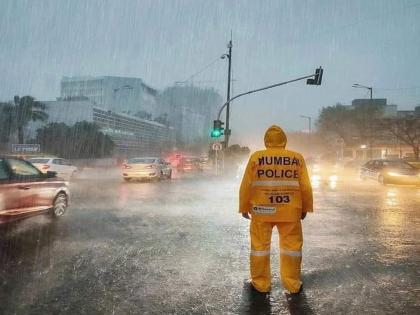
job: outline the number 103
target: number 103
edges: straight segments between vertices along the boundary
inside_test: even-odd
[[[290,197],[287,195],[280,195],[276,196],[271,196],[269,197],[270,203],[289,203],[290,201]]]

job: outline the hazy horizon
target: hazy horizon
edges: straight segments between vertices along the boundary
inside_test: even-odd
[[[59,96],[59,84],[62,76],[97,75],[141,77],[146,84],[161,90],[180,81],[185,81],[198,72],[189,82],[199,87],[214,87],[225,99],[226,90],[227,62],[219,57],[227,51],[226,45],[232,30],[233,46],[233,94],[309,74],[321,65],[325,70],[323,84],[319,86],[308,86],[302,81],[236,100],[232,108],[233,142],[259,142],[264,130],[274,122],[289,130],[303,130],[307,123],[298,115],[309,115],[315,119],[321,107],[338,103],[349,104],[352,99],[367,97],[367,91],[350,87],[354,83],[374,86],[374,98],[388,98],[388,103],[399,105],[400,109],[409,109],[420,103],[420,86],[417,82],[417,72],[420,67],[420,1],[270,1],[125,1],[121,3],[113,1],[19,1],[3,0],[0,4],[0,71],[3,76],[3,83],[0,87],[0,100],[10,100],[15,95],[31,95],[40,100],[52,100]]]

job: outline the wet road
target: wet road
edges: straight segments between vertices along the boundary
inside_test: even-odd
[[[315,212],[304,220],[305,243],[303,254],[303,270],[304,292],[297,298],[288,301],[284,296],[279,282],[277,233],[274,233],[272,254],[273,290],[268,297],[255,296],[243,282],[248,276],[248,222],[236,214],[238,180],[217,180],[213,178],[187,178],[155,183],[123,183],[115,174],[103,172],[94,179],[82,178],[72,183],[73,203],[66,216],[55,222],[44,216],[32,218],[1,229],[0,252],[0,314],[280,314],[420,314],[420,190],[406,187],[383,187],[375,184],[350,181],[345,185],[339,182],[336,187],[315,187]]]

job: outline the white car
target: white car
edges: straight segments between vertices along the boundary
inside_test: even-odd
[[[165,179],[170,179],[172,176],[172,168],[170,167],[170,163],[166,162],[162,159],[155,157],[139,157],[130,159],[123,165],[122,170],[122,175],[125,181],[129,181],[132,179],[153,179],[158,180]]]
[[[35,158],[31,158],[27,160],[41,171],[41,172],[46,173],[47,171],[51,171],[56,172],[58,177],[62,177],[63,178],[68,179],[74,176],[78,169],[67,160],[61,158],[51,157],[39,157]]]

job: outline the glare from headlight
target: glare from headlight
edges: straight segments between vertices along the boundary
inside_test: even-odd
[[[395,176],[393,177],[397,176],[400,176],[401,174],[394,172],[388,172],[389,177],[390,176]]]
[[[320,175],[314,175],[312,176],[311,177],[312,181],[318,181],[322,178],[321,177]]]
[[[329,177],[329,181],[336,182],[338,180],[338,176],[337,175],[333,175]]]

